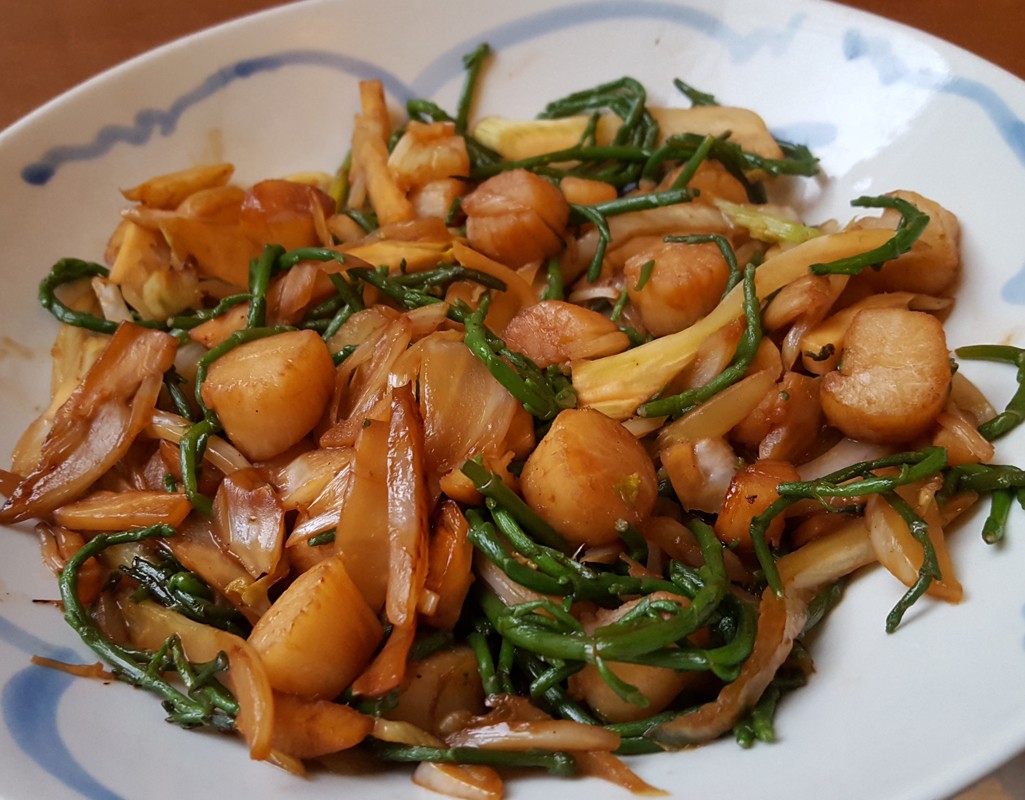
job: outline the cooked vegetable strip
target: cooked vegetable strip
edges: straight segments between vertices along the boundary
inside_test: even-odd
[[[483,66],[485,61],[490,54],[490,47],[484,42],[472,52],[463,57],[463,63],[466,70],[465,84],[460,96],[455,117],[455,130],[457,134],[463,135],[467,132],[472,105]]]
[[[42,445],[40,461],[34,470],[21,481],[0,512],[0,522],[9,523],[47,514],[60,505],[76,498],[125,456],[137,436],[148,423],[161,388],[163,373],[173,365],[174,339],[167,334],[125,323],[119,327],[106,348],[83,380],[56,413],[49,433]]]
[[[681,589],[672,582],[652,577],[639,577],[595,571],[568,558],[561,553],[533,542],[517,524],[512,515],[490,502],[492,521],[486,520],[476,509],[467,512],[471,523],[470,537],[475,546],[504,571],[523,585],[543,594],[575,597],[600,601],[608,601],[621,595],[644,594],[660,591],[678,593]],[[524,566],[523,559],[533,563],[533,567]]]
[[[516,169],[527,169],[533,172],[554,177],[563,173],[555,167],[548,169],[549,165],[573,161],[603,164],[610,162],[645,162],[650,156],[647,152],[633,147],[621,145],[594,146],[580,145],[514,161],[507,161],[479,167],[473,173],[474,178],[481,178]],[[618,181],[610,180],[610,176],[577,169],[568,174],[580,174],[598,180],[604,180],[615,185]]]
[[[688,607],[662,603],[657,609],[672,615],[669,620],[656,622],[645,608],[634,615],[644,621],[638,624],[617,623],[597,629],[593,636],[585,635],[574,621],[558,611],[558,607],[547,601],[507,607],[494,595],[487,593],[481,599],[482,607],[497,632],[515,645],[551,659],[583,661],[600,666],[607,660],[635,660],[686,637],[705,622],[722,599],[726,590],[726,581],[719,552],[721,546],[705,526],[696,525],[704,552],[709,560],[704,573],[706,581]],[[540,610],[554,615],[555,619],[536,613]]]
[[[410,386],[395,389],[391,397],[386,464],[388,486],[386,511],[387,517],[389,571],[385,607],[386,617],[392,627],[389,637],[368,670],[354,684],[353,689],[359,694],[379,696],[397,687],[405,676],[406,658],[416,635],[417,613],[427,573],[428,502],[425,475],[423,429],[414,405]]]
[[[771,684],[752,710],[747,720],[735,726],[734,733],[738,743],[743,747],[748,748],[752,746],[755,740],[768,743],[775,741],[775,731],[772,723],[772,719],[781,695],[781,691],[778,686]]]
[[[669,381],[693,360],[703,340],[743,313],[743,288],[737,285],[712,312],[689,328],[653,340],[620,354],[573,365],[573,384],[579,404],[595,408],[620,420],[630,415],[645,401],[659,393]],[[875,248],[891,239],[888,232],[877,230],[857,230],[815,238],[766,260],[756,271],[755,280],[758,297],[763,300],[786,284],[808,273],[810,267],[824,257],[861,254],[868,248]]]
[[[185,570],[170,554],[162,554],[157,562],[136,556],[131,564],[121,567],[121,572],[137,581],[141,587],[136,593],[136,599],[146,596],[152,597],[166,607],[183,614],[196,621],[216,627],[243,637],[247,636],[250,627],[244,617],[236,609],[216,603],[214,594],[208,585],[192,572]]]
[[[709,105],[719,105],[714,95],[699,90],[679,78],[674,78],[673,85],[685,96],[689,99],[694,106]]]
[[[949,496],[958,491],[989,493],[991,500],[991,509],[983,525],[982,534],[983,540],[990,544],[996,544],[1003,540],[1013,499],[1017,499],[1020,506],[1025,498],[1025,471],[1013,466],[997,465],[963,464],[949,470],[945,476],[943,496]]]
[[[249,274],[249,291],[251,296],[246,324],[249,329],[264,327],[266,322],[267,291],[275,262],[284,252],[284,248],[267,245],[264,249],[259,258],[253,262]]]
[[[997,543],[1003,540],[1011,508],[1017,493],[1006,490],[997,490],[991,493],[991,510],[984,523],[982,531],[982,539],[989,544]]]
[[[608,228],[607,217],[622,214],[651,209],[693,200],[694,193],[690,189],[683,188],[622,198],[594,205],[586,206],[571,204],[570,208],[574,214],[595,225],[599,233],[599,243],[587,273],[587,279],[592,282],[598,279],[606,249],[612,238]]]
[[[751,656],[745,662],[737,679],[723,688],[717,699],[692,712],[683,714],[649,729],[644,734],[664,746],[675,747],[708,741],[731,729],[741,717],[755,706],[790,653],[795,639],[805,624],[807,617],[806,599],[785,595],[779,598],[768,588],[763,595],[759,615],[759,629]]]
[[[755,268],[749,265],[744,272],[744,305],[746,328],[730,363],[716,378],[703,386],[670,397],[649,401],[638,408],[638,414],[645,417],[680,416],[734,383],[746,374],[756,355],[762,336],[759,305],[754,282]]]
[[[729,277],[723,294],[723,298],[739,283],[744,279],[744,272],[738,266],[734,249],[727,238],[721,234],[694,234],[681,236],[666,236],[663,241],[693,244],[714,243],[719,250],[727,264],[729,271]]]
[[[895,631],[909,607],[926,592],[933,581],[940,580],[942,576],[935,551],[928,534],[928,525],[911,507],[906,501],[894,492],[882,493],[887,502],[896,510],[907,525],[911,533],[923,548],[923,561],[918,573],[918,579],[887,616],[886,629],[888,633]]]
[[[717,138],[707,135],[701,139],[699,144],[686,152],[674,145],[679,143],[679,139],[669,141],[651,155],[642,173],[643,177],[653,180],[657,178],[663,165],[667,160],[675,158],[685,158],[685,163],[683,168],[673,181],[672,188],[686,187],[701,165],[709,156]]]
[[[466,77],[457,105],[457,111],[454,117],[431,101],[420,99],[407,101],[407,109],[410,119],[454,122],[455,131],[465,139],[467,150],[475,168],[480,168],[500,160],[499,155],[470,135],[467,129],[470,115],[481,73],[491,50],[489,45],[482,43],[473,51],[463,57],[463,63],[466,70]]]
[[[474,747],[464,747],[442,748],[414,745],[404,745],[382,742],[372,742],[371,751],[384,760],[407,762],[432,762],[462,764],[486,764],[510,767],[529,767],[542,768],[552,775],[567,776],[574,774],[575,768],[573,757],[568,753],[548,752],[485,750]]]
[[[439,294],[456,281],[470,281],[491,289],[503,291],[507,288],[501,280],[476,270],[466,268],[459,265],[447,265],[423,272],[392,276],[381,271],[362,268],[354,268],[348,271],[351,277],[377,288],[406,308],[411,309],[442,302]],[[456,309],[448,312],[461,322],[462,314]]]
[[[525,503],[520,496],[506,486],[499,476],[487,470],[474,461],[467,461],[461,468],[462,472],[472,480],[477,491],[486,498],[493,500],[511,514],[539,543],[563,552],[567,550],[568,546],[563,537]]]
[[[183,490],[194,507],[206,516],[212,514],[212,499],[201,492],[198,486],[198,473],[209,438],[220,431],[220,425],[213,419],[204,418],[189,427],[180,440],[180,463]]]
[[[561,99],[553,101],[538,115],[540,119],[557,119],[587,112],[597,112],[607,108],[620,117],[622,121],[611,142],[612,147],[628,145],[647,149],[653,145],[658,135],[658,126],[646,107],[646,90],[635,79],[625,77],[619,80],[600,85],[591,89],[573,93]],[[634,182],[640,175],[639,165],[612,160],[608,165],[597,163],[586,169],[572,171],[583,176],[605,181],[621,186]]]
[[[761,210],[756,206],[739,205],[717,197],[714,204],[735,223],[746,228],[759,239],[769,242],[791,242],[798,243],[823,234],[820,230]]]

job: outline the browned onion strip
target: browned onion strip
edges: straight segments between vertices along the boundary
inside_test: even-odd
[[[487,750],[518,751],[537,749],[556,751],[613,751],[620,746],[620,735],[606,728],[568,720],[543,719],[539,720],[513,720],[496,722],[463,729],[446,738],[448,747],[473,747]]]
[[[428,563],[427,541],[429,526],[429,513],[424,461],[424,436],[422,422],[409,384],[393,389],[387,442],[387,510],[389,546],[389,567],[385,606],[386,616],[394,627],[383,648],[368,669],[353,685],[354,693],[378,697],[398,686],[405,674],[408,653],[416,634],[418,604],[424,588]]]
[[[810,542],[780,558],[777,563],[781,579],[785,585],[795,590],[807,589],[816,590],[829,584],[865,565],[875,562],[877,558],[864,518],[858,517],[848,521],[837,530]]]
[[[737,679],[723,687],[717,699],[701,706],[695,711],[678,716],[649,730],[645,735],[668,750],[711,741],[728,731],[754,706],[790,653],[796,636],[801,633],[807,618],[809,597],[804,593],[787,588],[782,596],[778,596],[768,587],[763,594],[759,610],[758,628],[751,654],[744,663]]]
[[[124,457],[135,438],[149,422],[161,387],[162,376],[173,364],[176,340],[166,333],[129,324],[122,324],[83,381],[56,413],[52,428],[43,444],[40,463],[17,487],[0,513],[0,522],[7,524],[33,517],[44,517],[55,508],[76,498]]]
[[[504,784],[498,772],[492,768],[485,765],[465,765],[428,762],[420,762],[414,771],[412,778],[414,784],[452,798],[468,798],[472,800],[500,800],[504,795]]]
[[[579,773],[600,778],[625,788],[635,795],[650,796],[668,796],[669,792],[649,784],[629,768],[624,761],[612,753],[603,751],[589,751],[585,752],[574,753],[574,758]]]
[[[177,635],[180,639],[186,655],[192,662],[211,661],[221,652],[226,653],[230,665],[225,677],[240,706],[235,723],[238,730],[249,745],[251,758],[259,760],[267,758],[271,753],[271,741],[274,719],[274,702],[272,690],[260,658],[246,640],[227,632],[196,622],[150,601],[136,603],[129,601],[120,605],[134,645],[155,651],[159,649],[170,636]]]

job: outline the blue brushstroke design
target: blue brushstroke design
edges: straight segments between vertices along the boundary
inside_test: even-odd
[[[235,82],[287,67],[302,66],[326,67],[360,79],[375,77],[380,79],[388,92],[402,102],[413,97],[412,90],[390,72],[371,62],[321,50],[291,50],[236,62],[220,69],[202,81],[200,85],[180,96],[167,109],[145,108],[137,112],[131,125],[104,125],[90,143],[61,146],[50,149],[37,161],[25,167],[20,176],[29,185],[46,185],[61,166],[70,162],[91,160],[104,155],[119,143],[139,146],[147,143],[154,135],[169,136],[175,131],[181,118],[189,109],[219,93]]]
[[[156,135],[171,135],[185,112],[239,80],[293,66],[318,66],[336,70],[356,78],[380,77],[389,93],[401,102],[416,97],[429,97],[462,72],[462,56],[482,41],[491,42],[498,50],[554,32],[599,23],[645,18],[687,27],[722,44],[736,64],[749,59],[764,48],[777,55],[785,52],[804,23],[805,14],[795,14],[781,29],[759,28],[747,33],[738,32],[710,13],[672,3],[652,1],[620,2],[590,4],[585,18],[574,8],[554,9],[518,19],[466,39],[441,54],[421,71],[420,76],[409,86],[378,64],[332,52],[319,50],[290,50],[240,61],[222,68],[174,101],[167,109],[140,109],[131,125],[111,125],[101,128],[91,143],[54,147],[22,170],[22,179],[33,185],[45,185],[65,163],[99,158],[120,142],[140,146]],[[911,70],[894,52],[889,38],[867,36],[858,29],[849,29],[842,39],[843,54],[849,61],[864,58],[872,63],[883,86],[901,82],[958,96],[978,105],[992,120],[1021,163],[1025,166],[1025,124],[990,87],[977,81],[959,77],[946,79],[924,72]],[[836,131],[823,122],[809,122],[790,130],[804,129],[801,134],[791,133],[785,138],[820,147],[834,140]]]
[[[21,178],[30,185],[46,185],[64,164],[95,159],[105,154],[118,144],[143,145],[155,135],[168,136],[174,132],[183,114],[234,83],[259,74],[296,66],[326,67],[359,79],[373,77],[380,78],[389,94],[401,102],[417,97],[431,97],[441,86],[463,73],[462,57],[481,41],[487,41],[500,49],[541,36],[545,33],[613,20],[654,19],[687,27],[721,42],[736,62],[747,60],[764,47],[778,54],[786,50],[803,23],[804,14],[797,14],[780,30],[761,28],[744,35],[730,28],[713,15],[680,5],[664,2],[620,2],[589,5],[586,18],[573,8],[543,12],[500,26],[460,43],[441,54],[422,71],[419,78],[410,87],[378,64],[323,50],[290,50],[241,61],[225,66],[205,79],[200,85],[173,101],[167,109],[148,108],[138,111],[131,125],[110,125],[102,127],[90,143],[53,147],[38,160],[22,169]]]
[[[844,56],[851,61],[864,58],[873,66],[881,83],[886,86],[899,82],[915,87],[961,98],[977,105],[991,121],[1001,137],[1012,151],[1019,162],[1025,167],[1025,123],[1006,102],[989,86],[977,80],[955,75],[948,76],[911,69],[893,50],[891,41],[881,37],[870,38],[859,30],[853,29],[846,32],[843,39]]]
[[[412,84],[419,96],[431,96],[462,71],[461,56],[472,50],[482,41],[486,41],[498,52],[530,40],[542,39],[546,34],[583,27],[593,24],[634,20],[652,20],[685,27],[714,40],[725,48],[735,63],[747,61],[764,48],[777,55],[785,52],[802,26],[806,15],[796,13],[782,29],[759,27],[748,33],[742,33],[729,27],[723,20],[709,13],[675,3],[635,1],[589,4],[585,15],[576,7],[561,8],[537,13],[494,28],[461,41],[441,54],[421,71],[420,77]]]
[[[837,140],[839,133],[838,126],[832,123],[824,122],[813,122],[809,121],[782,126],[777,126],[772,129],[773,136],[780,140],[801,144],[807,146],[813,151],[822,149]]]
[[[90,800],[125,800],[92,776],[73,757],[62,738],[57,723],[57,713],[61,698],[76,678],[57,670],[32,665],[16,673],[3,688],[0,700],[3,720],[19,748],[41,768],[65,785],[69,789]],[[67,663],[82,663],[76,652],[66,648],[57,647],[31,634],[0,615],[0,639],[28,655],[41,655]]]
[[[846,32],[843,41],[844,55],[849,60],[865,59],[873,66],[882,85],[890,85],[898,81],[915,87],[960,98],[976,105],[990,120],[998,133],[1020,164],[1025,167],[1025,123],[996,91],[982,82],[962,76],[943,76],[911,69],[893,50],[890,40],[880,37],[870,38],[860,31],[852,29]],[[1011,305],[1025,305],[1025,263],[1001,288],[1001,298]]]
[[[1001,298],[1009,304],[1018,305],[1025,305],[1025,262],[1022,266],[1001,288]]]
[[[64,164],[100,158],[119,144],[144,145],[156,135],[170,136],[186,112],[239,81],[293,67],[322,67],[357,78],[379,77],[390,95],[401,102],[417,97],[429,97],[462,73],[462,56],[484,40],[501,49],[555,32],[597,23],[646,19],[684,26],[721,44],[736,64],[748,60],[763,48],[777,55],[784,54],[804,22],[804,14],[794,15],[782,29],[758,28],[748,33],[738,32],[710,13],[668,2],[619,2],[590,4],[586,17],[573,8],[544,11],[497,27],[449,48],[425,67],[410,86],[378,64],[323,50],[288,50],[243,60],[222,67],[166,107],[139,109],[130,125],[104,125],[90,142],[54,147],[23,169],[20,177],[30,185],[45,186]],[[4,722],[25,754],[70,789],[94,800],[120,800],[119,796],[97,781],[73,760],[57,729],[57,711],[61,697],[74,680],[70,675],[32,665],[17,673],[4,688],[0,699]],[[976,105],[990,118],[1019,161],[1025,166],[1025,124],[989,86],[963,77],[943,78],[910,69],[893,51],[889,39],[868,37],[854,28],[843,37],[843,53],[849,61],[864,58],[873,65],[883,86],[903,82],[962,98]],[[75,652],[48,644],[0,616],[0,638],[27,654],[42,654],[68,662],[78,661]],[[818,148],[836,140],[836,127],[828,123],[809,121],[776,132],[783,138]],[[1003,287],[1003,297],[1008,302],[1025,305],[1025,267]]]

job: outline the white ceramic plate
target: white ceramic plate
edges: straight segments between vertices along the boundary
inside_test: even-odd
[[[477,112],[529,116],[555,96],[629,74],[648,85],[654,103],[678,103],[671,81],[677,76],[729,103],[756,108],[781,137],[809,143],[822,160],[824,180],[805,183],[793,196],[813,220],[850,217],[849,198],[909,187],[937,199],[959,215],[964,229],[966,280],[949,328],[952,345],[1025,339],[1025,249],[1020,242],[1025,199],[1025,85],[989,64],[919,33],[831,4],[798,0],[716,0],[642,1],[316,0],[265,13],[173,44],[81,86],[0,135],[0,236],[5,290],[0,294],[0,452],[9,453],[17,435],[45,403],[54,322],[34,305],[35,286],[54,260],[67,255],[98,259],[121,203],[117,190],[161,172],[223,157],[236,163],[241,183],[307,169],[333,170],[346,151],[359,77],[380,76],[394,101],[426,95],[453,109],[462,81],[461,56],[485,40],[497,50]],[[818,673],[807,688],[787,697],[777,719],[779,743],[743,751],[728,740],[699,750],[639,759],[635,766],[647,779],[678,797],[843,798],[904,800],[944,797],[992,769],[1025,746],[1025,531],[1018,514],[1003,548],[982,545],[977,514],[955,536],[954,550],[968,598],[957,608],[921,601],[895,636],[883,633],[884,616],[903,590],[880,572],[858,579],[814,643]],[[57,595],[30,533],[4,532],[0,560],[0,793],[9,800],[33,798],[336,797],[431,796],[409,784],[408,770],[301,780],[249,759],[240,740],[185,731],[164,723],[157,701],[124,685],[104,686],[29,665],[33,653],[81,663],[95,660],[51,606],[34,602]],[[603,782],[532,777],[510,783],[510,797],[623,798],[626,793]],[[968,365],[965,370],[1003,403],[1013,387],[1011,370]],[[1003,444],[998,459],[1012,461],[1021,439]]]

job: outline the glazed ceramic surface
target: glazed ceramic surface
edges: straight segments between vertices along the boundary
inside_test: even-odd
[[[555,97],[629,74],[646,84],[653,104],[686,104],[672,84],[677,76],[728,104],[753,107],[779,137],[809,145],[821,159],[822,177],[793,184],[788,198],[811,222],[852,217],[851,198],[905,187],[936,199],[959,216],[964,232],[965,277],[948,328],[951,346],[995,342],[1025,345],[1025,84],[987,63],[920,33],[828,3],[799,0],[699,0],[657,1],[313,0],[272,11],[177,42],[89,82],[0,134],[0,408],[0,452],[8,454],[25,425],[46,405],[54,321],[34,303],[37,284],[54,261],[67,255],[99,260],[122,203],[118,190],[163,172],[221,159],[234,162],[240,183],[301,171],[334,169],[347,152],[360,78],[380,77],[397,109],[408,98],[428,97],[453,110],[463,79],[461,57],[485,41],[495,50],[475,113],[530,117]],[[922,600],[894,635],[884,633],[884,617],[904,589],[880,570],[859,577],[811,643],[817,670],[808,687],[786,697],[777,716],[778,742],[743,751],[732,740],[685,752],[639,758],[630,762],[646,779],[679,798],[758,796],[762,800],[926,800],[948,796],[1025,748],[1025,525],[1018,509],[1002,547],[982,544],[980,511],[959,526],[951,542],[967,599],[956,607]],[[218,797],[291,798],[434,796],[411,785],[408,769],[361,769],[297,778],[266,764],[251,762],[239,739],[181,730],[164,722],[158,701],[125,685],[78,679],[29,663],[33,654],[79,664],[95,661],[51,603],[58,593],[29,528],[0,532],[0,796],[5,800]],[[625,798],[625,791],[599,781],[530,776],[509,782],[510,798]],[[1013,391],[1010,369],[967,363],[963,369],[1002,405]],[[997,461],[1024,460],[1021,436],[1000,444]]]

